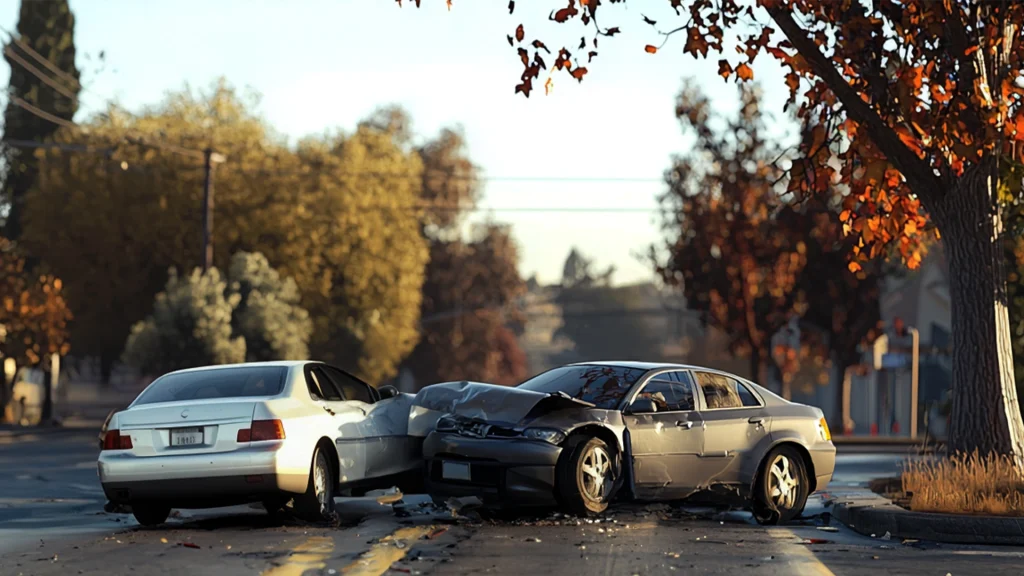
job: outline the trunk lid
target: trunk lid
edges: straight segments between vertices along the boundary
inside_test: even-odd
[[[249,445],[237,442],[238,431],[250,427],[258,401],[225,398],[221,399],[206,399],[201,402],[189,401],[148,404],[133,407],[117,414],[117,427],[123,435],[129,435],[132,440],[132,452],[138,456],[159,456],[183,454],[228,452]]]

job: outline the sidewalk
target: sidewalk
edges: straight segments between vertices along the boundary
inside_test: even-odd
[[[80,432],[86,429],[98,433],[109,412],[125,408],[141,391],[141,386],[125,387],[114,385],[102,388],[98,383],[79,381],[67,385],[66,394],[58,395],[55,411],[62,424],[58,426],[19,426],[8,424],[0,424],[0,438],[13,438],[29,435],[45,435]]]

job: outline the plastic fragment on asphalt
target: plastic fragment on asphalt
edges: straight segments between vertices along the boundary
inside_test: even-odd
[[[889,531],[885,531],[887,532],[881,537],[881,541],[882,540],[886,541],[891,540],[891,534]]]
[[[805,539],[801,544],[809,545],[820,544],[828,544],[833,542],[825,539],[811,538]]]
[[[160,542],[165,544],[169,542],[168,541],[166,538],[162,538],[161,537]]]
[[[816,530],[823,531],[832,533],[839,532],[838,528],[833,527],[829,526],[819,526]]]
[[[198,545],[194,543],[190,542],[183,542],[182,541],[181,546],[188,548],[195,549],[199,549],[202,548]]]
[[[533,537],[529,537],[524,540],[527,542],[531,542],[540,543],[541,541],[541,539]]]
[[[449,530],[446,528],[440,528],[436,530],[435,530],[426,536],[427,539],[434,539],[443,534]]]

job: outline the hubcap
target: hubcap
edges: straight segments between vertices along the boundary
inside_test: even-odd
[[[593,446],[587,451],[582,460],[581,465],[583,491],[588,498],[597,501],[603,500],[609,491],[612,479],[611,468],[611,460],[608,452],[599,446]]]
[[[774,460],[770,468],[769,481],[769,495],[775,505],[780,508],[791,509],[795,507],[799,491],[799,481],[794,473],[794,464],[787,456],[779,454]]]
[[[327,487],[327,472],[324,466],[319,462],[315,469],[314,480],[314,487],[322,512],[327,510],[327,501],[329,497]]]

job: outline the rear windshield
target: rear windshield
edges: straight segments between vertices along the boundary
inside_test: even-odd
[[[609,410],[616,408],[631,388],[646,371],[641,369],[613,366],[582,365],[560,367],[538,375],[517,386],[522,389],[545,393],[563,392],[574,398],[594,404],[598,408]]]
[[[283,389],[287,368],[279,366],[248,367],[213,369],[168,374],[158,379],[136,400],[135,405],[192,400],[244,397],[265,397],[279,395]]]

